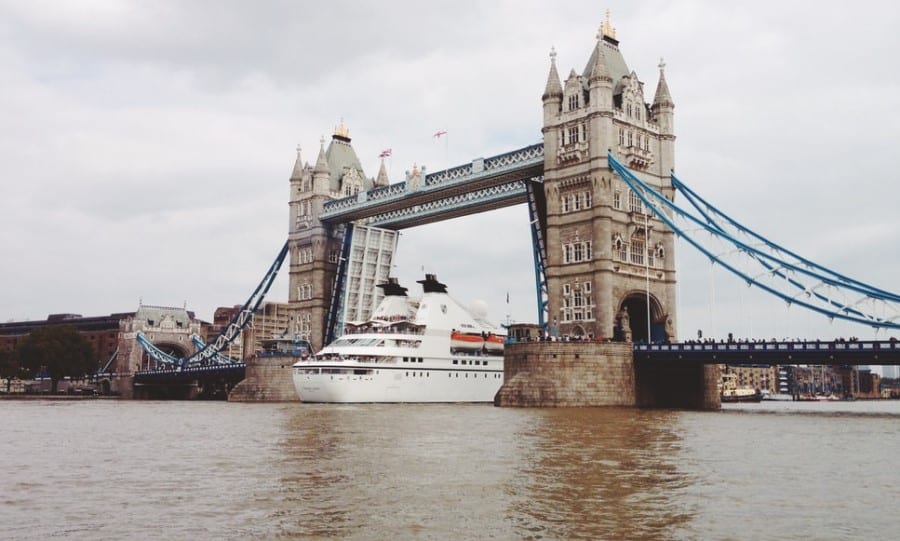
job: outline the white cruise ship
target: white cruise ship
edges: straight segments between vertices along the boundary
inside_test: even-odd
[[[386,295],[367,322],[345,325],[345,333],[312,357],[293,364],[293,381],[300,400],[304,402],[342,403],[405,402],[492,402],[503,381],[503,347],[506,332],[488,323],[482,310],[468,310],[448,296],[445,285],[437,281],[435,275],[427,274],[422,283],[423,293],[421,299],[412,299],[394,278],[380,286]]]

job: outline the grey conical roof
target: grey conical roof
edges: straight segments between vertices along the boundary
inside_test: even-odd
[[[301,148],[298,144],[297,149],[297,155],[291,177],[291,179],[298,179],[302,177],[303,166],[301,156]]]
[[[341,181],[348,170],[352,168],[357,170],[361,178],[365,178],[361,164],[355,152],[350,143],[349,137],[335,134],[326,152],[327,161],[330,173],[330,185],[332,191],[339,191],[341,186]],[[372,186],[363,186],[367,189]]]
[[[314,169],[314,173],[320,174],[329,172],[329,164],[324,147],[324,139],[320,141],[320,149]]]
[[[376,179],[375,180],[375,186],[386,186],[389,184],[389,180],[383,157],[381,160],[379,171]]]
[[[545,91],[543,95],[543,99],[547,99],[549,97],[562,97],[563,92],[559,76],[556,65],[556,53],[554,49],[551,49],[550,57],[551,59],[551,64],[546,86]]]
[[[614,94],[620,94],[622,85],[622,78],[630,74],[630,71],[618,47],[617,42],[605,36],[598,41],[598,46],[594,48],[592,53],[582,74],[587,82],[590,78],[597,62],[597,55],[603,55],[603,63],[608,72],[609,76],[614,83]]]
[[[606,64],[606,59],[604,54],[599,50],[602,46],[602,40],[598,39],[595,49],[592,55],[593,62],[590,74],[590,81],[600,80],[607,81],[612,81],[612,78]]]
[[[658,84],[654,98],[653,106],[663,106],[661,105],[675,106],[668,88],[664,74],[664,67],[665,65],[661,60],[660,65],[660,75]]]

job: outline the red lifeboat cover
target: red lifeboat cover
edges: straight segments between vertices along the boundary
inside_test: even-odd
[[[451,347],[459,349],[474,350],[481,349],[484,345],[484,340],[480,334],[465,333],[459,332],[451,332]]]

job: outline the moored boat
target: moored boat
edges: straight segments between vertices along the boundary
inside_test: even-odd
[[[763,396],[759,390],[748,387],[742,387],[737,385],[737,375],[732,373],[721,374],[720,399],[722,403],[741,402],[760,402]]]
[[[761,400],[768,401],[791,401],[795,399],[792,395],[785,393],[772,393],[767,390],[760,390]]]

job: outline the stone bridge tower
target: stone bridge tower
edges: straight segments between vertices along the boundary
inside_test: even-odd
[[[645,341],[650,333],[652,341],[675,337],[675,305],[674,233],[642,207],[641,201],[609,167],[607,157],[608,150],[646,182],[672,199],[675,195],[669,177],[674,166],[673,102],[664,77],[662,60],[653,103],[645,102],[643,82],[627,66],[608,17],[597,34],[597,42],[582,73],[572,70],[562,82],[557,70],[555,51],[551,51],[550,70],[543,98],[543,129],[545,149],[544,185],[547,207],[547,275],[550,333]]]
[[[359,160],[352,146],[349,131],[342,122],[337,126],[327,149],[322,139],[315,166],[302,162],[299,147],[290,182],[289,217],[289,290],[288,301],[290,305],[291,333],[309,341],[315,351],[323,347],[327,315],[330,305],[343,241],[344,225],[331,226],[321,222],[318,217],[327,201],[354,195],[361,191],[388,185],[388,179],[383,160],[377,178],[366,178]]]

